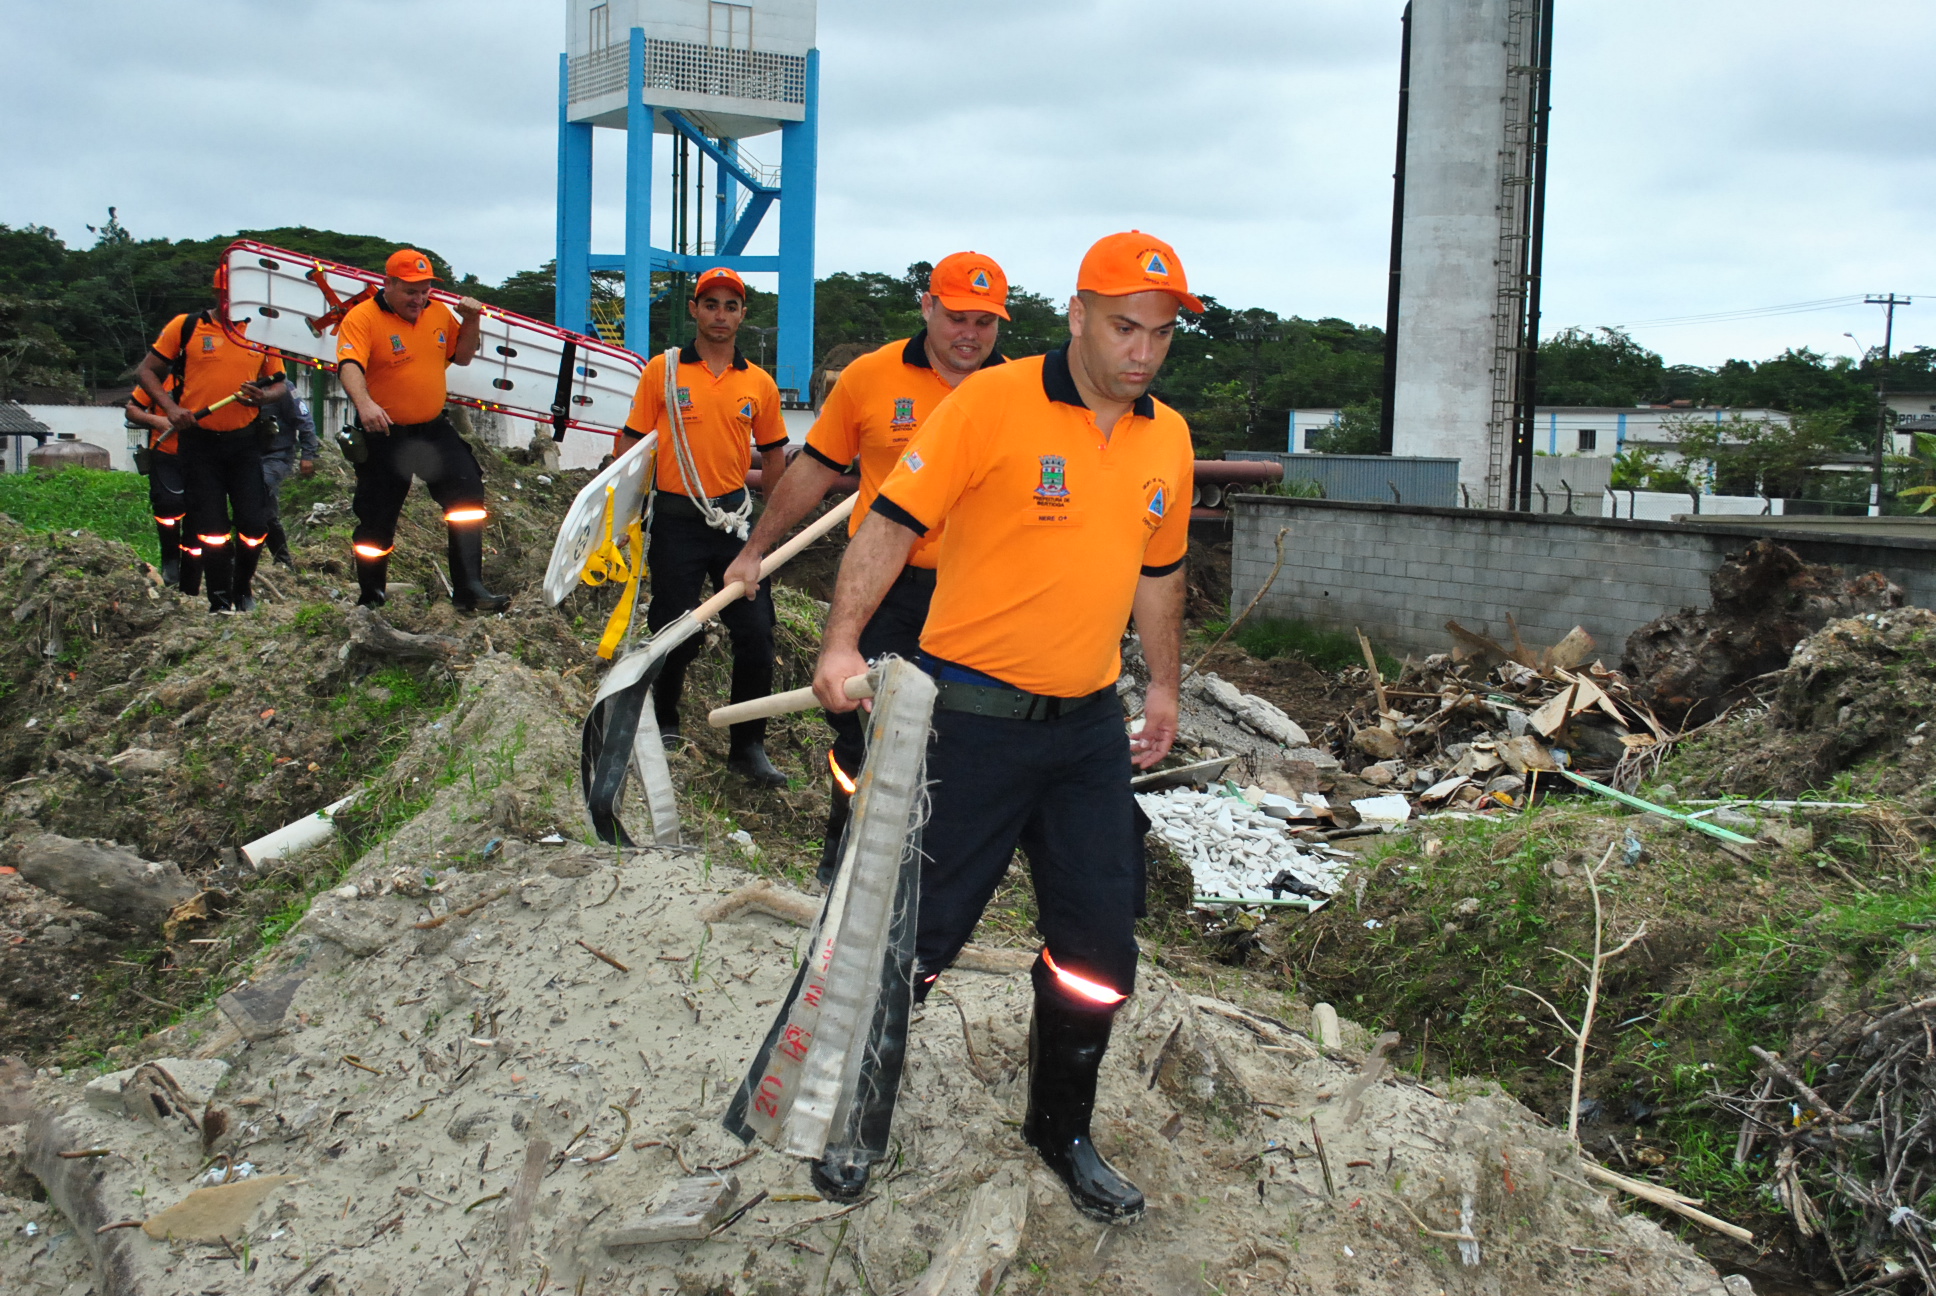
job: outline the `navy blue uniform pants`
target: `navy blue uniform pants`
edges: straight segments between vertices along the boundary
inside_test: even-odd
[[[262,475],[259,424],[231,432],[212,432],[193,427],[178,433],[179,455],[186,487],[189,536],[227,536],[232,530],[250,542],[261,543],[274,518]]]
[[[924,862],[916,948],[917,983],[931,983],[965,945],[1019,846],[1029,861],[1047,959],[1068,976],[1049,978],[1075,1006],[1092,1010],[1109,1002],[1082,990],[1081,982],[1124,997],[1133,991],[1138,948],[1132,928],[1143,907],[1145,872],[1130,786],[1130,754],[1122,709],[1111,695],[1054,719],[1033,722],[936,709],[928,763],[932,812],[923,831]]]
[[[365,462],[355,465],[356,484],[351,505],[357,520],[352,542],[386,551],[393,547],[397,520],[406,501],[413,477],[424,481],[434,501],[449,515],[455,509],[482,508],[486,499],[482,471],[475,454],[443,414],[423,424],[393,424],[387,433],[364,433],[370,451]],[[263,471],[258,464],[257,477],[260,485]]]
[[[662,492],[655,497],[647,558],[652,593],[647,610],[647,628],[655,633],[701,603],[708,580],[715,590],[724,588],[724,570],[739,553],[743,540],[707,525],[697,506],[684,496]],[[732,660],[729,701],[738,702],[766,696],[773,691],[775,648],[773,632],[776,618],[769,584],[763,583],[755,600],[736,599],[719,616],[730,637]],[[678,709],[686,670],[703,645],[704,635],[695,635],[669,653],[654,686],[655,715],[662,730],[678,728]],[[733,750],[764,739],[767,720],[759,719],[730,726],[729,741]],[[721,499],[724,508],[736,508],[741,497],[737,492]]]

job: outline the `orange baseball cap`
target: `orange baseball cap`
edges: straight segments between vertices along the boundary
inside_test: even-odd
[[[1201,301],[1188,291],[1186,274],[1172,246],[1160,239],[1134,230],[1107,236],[1090,247],[1079,268],[1077,287],[1082,291],[1092,291],[1105,296],[1126,296],[1145,291],[1165,292],[1175,298],[1188,310],[1200,313],[1205,309]]]
[[[1007,321],[1010,317],[1005,305],[1009,284],[1002,269],[992,258],[977,252],[965,251],[950,255],[932,268],[928,291],[949,310],[989,312]]]
[[[407,282],[431,281],[437,278],[428,257],[420,251],[406,247],[391,254],[385,262],[385,275]]]
[[[740,275],[729,267],[714,267],[701,273],[692,290],[692,296],[695,300],[706,294],[710,288],[723,285],[728,287],[744,301],[747,294],[746,286]]]

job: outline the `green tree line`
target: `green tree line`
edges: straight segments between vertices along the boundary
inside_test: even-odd
[[[299,227],[253,230],[209,240],[139,239],[110,212],[87,247],[69,247],[51,228],[0,225],[0,397],[83,398],[87,390],[124,384],[143,351],[170,317],[211,303],[213,266],[234,236],[353,265],[374,269],[401,244],[381,237]],[[1375,450],[1384,352],[1383,329],[1334,318],[1307,319],[1256,308],[1237,309],[1205,296],[1206,310],[1183,323],[1156,392],[1188,417],[1203,454],[1238,448],[1283,449],[1292,408],[1342,408],[1344,423],[1324,450]],[[1671,364],[1616,330],[1566,329],[1541,345],[1538,400],[1545,404],[1632,406],[1676,401],[1818,414],[1839,441],[1858,448],[1876,424],[1876,364],[1796,348],[1764,362],[1732,360],[1713,369]],[[839,272],[817,281],[815,367],[837,366],[861,350],[912,334],[919,326],[918,300],[930,266],[922,261],[897,274]],[[547,322],[552,317],[554,269],[550,262],[492,284],[456,272],[434,249],[424,248],[449,287]],[[1063,304],[1014,285],[1002,345],[1011,356],[1039,355],[1067,338]],[[687,340],[682,283],[658,275],[651,331],[655,348]],[[756,288],[749,297],[746,350],[771,357],[777,298]],[[1936,351],[1920,349],[1896,358],[1889,375],[1892,388],[1936,387]],[[616,304],[623,296],[622,277],[595,276],[594,298]]]

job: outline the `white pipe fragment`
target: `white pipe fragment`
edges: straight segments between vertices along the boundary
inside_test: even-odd
[[[241,852],[242,858],[258,871],[268,862],[288,857],[327,840],[336,832],[334,817],[356,800],[359,793],[354,792],[320,810],[284,826],[243,846]]]

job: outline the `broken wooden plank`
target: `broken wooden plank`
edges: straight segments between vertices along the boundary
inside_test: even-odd
[[[643,1219],[621,1224],[606,1234],[602,1244],[608,1249],[668,1242],[700,1240],[708,1236],[727,1214],[738,1197],[740,1185],[736,1176],[705,1173],[680,1179],[662,1204]]]

